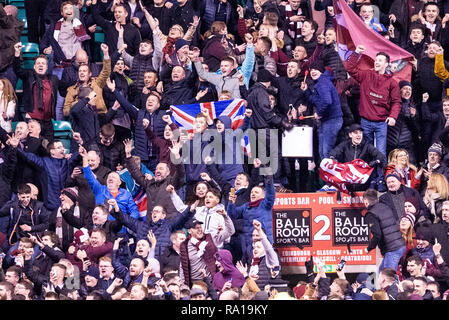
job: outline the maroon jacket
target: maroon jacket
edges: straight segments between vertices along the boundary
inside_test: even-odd
[[[99,258],[100,258],[106,255],[112,255],[113,247],[113,242],[105,242],[104,244],[98,247],[93,247],[90,245],[82,245],[75,250],[74,254],[66,253],[66,258],[74,265],[78,266],[79,270],[83,270],[83,263],[76,255],[78,250],[85,250],[87,255],[87,259],[91,261],[92,265],[97,266]]]
[[[211,274],[213,279],[216,272],[216,268],[214,255],[218,250],[216,247],[210,234],[206,234],[203,240],[206,240],[208,243],[205,248],[205,251],[202,257],[206,263],[207,269]],[[186,285],[187,284],[190,288],[192,284],[191,281],[190,268],[190,264],[188,254],[188,243],[190,238],[189,236],[180,246],[180,259],[183,271]]]
[[[358,70],[358,62],[359,54],[353,53],[347,61],[346,68],[349,74],[360,83],[360,116],[370,121],[385,121],[387,117],[391,117],[397,120],[401,107],[401,99],[398,84],[391,74],[385,74],[381,75],[373,70]]]

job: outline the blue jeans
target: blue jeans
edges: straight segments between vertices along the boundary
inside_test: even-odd
[[[318,129],[319,145],[319,153],[321,160],[328,157],[331,150],[334,148],[339,130],[341,129],[343,122],[343,118],[333,118],[335,119],[330,119],[326,121],[321,121],[320,125]]]
[[[363,135],[367,142],[373,145],[384,155],[386,160],[387,154],[386,155],[387,140],[387,130],[388,126],[386,122],[378,121],[370,121],[366,119],[362,118],[361,121],[361,126],[363,130]]]
[[[396,271],[399,262],[401,258],[405,253],[406,247],[404,246],[394,251],[388,252],[385,255],[379,267],[379,272],[384,269],[387,268],[391,268],[395,270]]]

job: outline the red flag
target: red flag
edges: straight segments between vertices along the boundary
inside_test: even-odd
[[[348,193],[347,184],[363,184],[367,182],[373,170],[367,163],[360,159],[356,159],[350,162],[346,163],[340,163],[332,159],[326,158],[321,161],[319,171],[321,179],[326,183],[331,185],[337,188],[340,192]]]
[[[334,11],[335,13],[334,23],[336,28],[337,42],[337,46],[340,57],[345,65],[346,61],[359,44],[366,46],[358,67],[365,70],[373,68],[375,57],[378,52],[385,52],[390,56],[390,60],[394,70],[393,76],[397,81],[404,80],[410,81],[412,66],[410,62],[415,57],[410,53],[388,40],[365,24],[362,20],[348,5],[344,0],[333,0]]]

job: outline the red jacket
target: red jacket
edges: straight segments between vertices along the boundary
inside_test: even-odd
[[[379,74],[373,70],[360,70],[358,67],[358,61],[359,55],[353,53],[347,61],[346,68],[349,74],[360,83],[360,116],[370,121],[385,121],[387,117],[391,117],[397,120],[401,107],[401,99],[398,84],[391,74]]]
[[[419,189],[421,182],[421,180],[416,178],[416,172],[412,169],[410,168],[409,172],[410,174],[410,186],[406,185],[406,184],[403,178],[401,176],[401,182],[402,184],[407,186],[416,190],[420,190]],[[387,165],[385,169],[385,176],[386,176],[391,173],[394,173],[395,171],[395,166],[393,165]]]

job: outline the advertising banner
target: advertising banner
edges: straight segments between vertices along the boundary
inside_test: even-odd
[[[341,199],[337,201],[337,192],[333,193],[317,193],[277,194],[273,211],[273,223],[274,245],[278,250],[282,268],[287,273],[304,271],[305,262],[313,256],[315,261],[324,261],[326,272],[334,272],[341,259],[347,260],[345,270],[349,272],[365,272],[374,271],[376,267],[376,253],[373,249],[368,255],[364,251],[370,239],[369,229],[364,217],[365,209],[363,204],[362,193],[355,193],[353,197],[347,194],[341,193]]]

